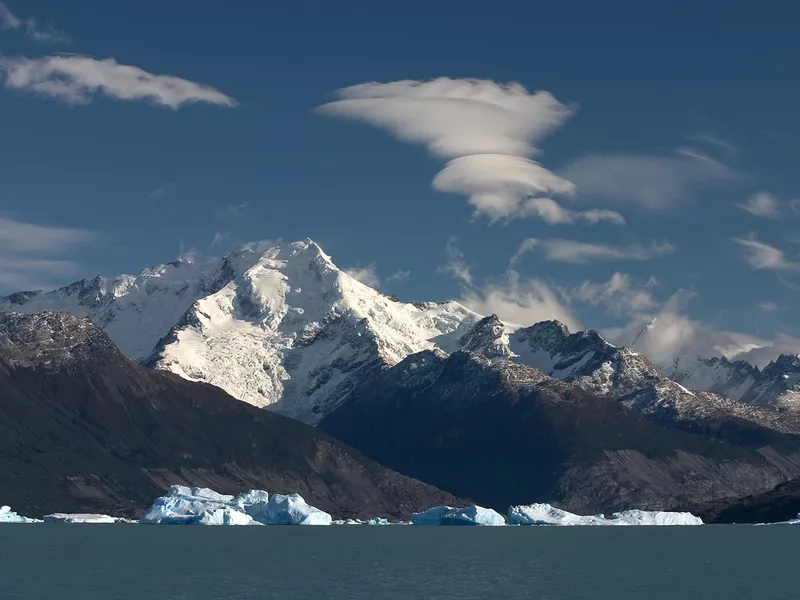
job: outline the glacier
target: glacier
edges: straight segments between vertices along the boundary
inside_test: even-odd
[[[419,526],[502,526],[506,524],[505,518],[494,510],[474,505],[463,508],[457,508],[446,506],[433,507],[425,511],[412,514],[412,524]]]
[[[674,512],[631,510],[614,513],[609,519],[603,515],[585,516],[577,515],[554,507],[545,503],[537,503],[529,505],[511,506],[508,512],[508,524],[513,525],[543,525],[566,526],[688,526],[703,525],[702,519],[687,512]]]
[[[220,494],[207,488],[202,488],[172,485],[165,496],[158,497],[139,521],[144,524],[246,525],[330,525],[332,521],[331,515],[309,504],[298,494],[284,495],[278,494],[271,496],[263,490],[252,490],[235,496]]]
[[[0,507],[0,523],[16,523],[20,524],[39,523],[43,521],[22,516],[11,510],[11,507],[4,505]]]

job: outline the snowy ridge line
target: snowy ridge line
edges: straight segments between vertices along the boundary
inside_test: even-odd
[[[135,275],[83,280],[51,292],[20,292],[0,299],[0,312],[59,311],[90,319],[129,357],[188,379],[213,384],[241,400],[314,425],[342,405],[356,386],[414,354],[431,351],[449,354],[462,350],[495,361],[509,360],[537,369],[548,376],[570,382],[586,391],[610,396],[654,420],[691,420],[720,417],[738,417],[781,432],[800,433],[800,358],[783,356],[762,371],[744,363],[718,359],[681,358],[682,362],[656,367],[637,349],[614,347],[593,330],[572,333],[559,321],[545,321],[526,327],[501,321],[496,315],[482,316],[456,302],[403,303],[350,277],[311,239],[286,244],[249,244],[222,258],[201,263],[180,260],[146,269]],[[643,330],[633,346],[646,343],[647,330]]]

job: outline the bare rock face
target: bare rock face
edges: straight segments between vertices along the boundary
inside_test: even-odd
[[[723,413],[720,419],[713,411],[687,425],[672,418],[643,415],[611,394],[598,394],[581,379],[560,380],[509,359],[494,360],[468,353],[425,352],[412,356],[353,391],[345,403],[322,420],[320,427],[392,468],[499,510],[514,504],[555,501],[569,510],[586,514],[636,508],[656,510],[768,489],[781,481],[800,475],[800,439]]]

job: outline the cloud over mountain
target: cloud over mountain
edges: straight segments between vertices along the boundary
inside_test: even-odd
[[[447,161],[445,167],[434,179],[433,186],[438,190],[467,196],[476,213],[492,220],[505,220],[536,215],[549,224],[594,223],[605,220],[619,224],[625,223],[623,217],[614,211],[576,211],[563,208],[551,196],[574,194],[574,185],[531,158],[540,153],[535,144],[572,117],[574,107],[563,104],[547,91],[530,92],[517,83],[503,85],[489,80],[440,78],[425,82],[409,80],[389,83],[367,83],[337,90],[338,100],[319,107],[317,111],[323,114],[360,121],[386,130],[402,141],[425,145],[432,154]]]

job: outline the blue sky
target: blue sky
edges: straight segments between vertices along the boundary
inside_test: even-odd
[[[800,173],[800,123],[795,117],[800,98],[795,65],[800,45],[793,27],[800,13],[787,2],[735,7],[726,2],[652,4],[569,2],[547,7],[526,3],[408,3],[389,9],[370,3],[275,3],[190,1],[113,3],[99,1],[7,0],[0,14],[0,255],[0,291],[61,284],[86,276],[136,271],[187,251],[210,257],[252,240],[314,238],[340,266],[357,269],[403,300],[461,298],[481,310],[524,322],[558,316],[577,325],[600,328],[624,342],[644,322],[660,314],[665,349],[689,343],[732,354],[766,345],[799,351],[800,324],[794,316],[800,282]],[[503,103],[510,98],[508,84],[519,84],[522,106],[499,119],[461,109],[464,93]],[[409,81],[414,84],[336,92],[353,85]],[[549,107],[529,104],[538,91],[553,99]],[[347,102],[318,111],[320,105],[343,99]],[[120,64],[143,70],[134,77]]]

